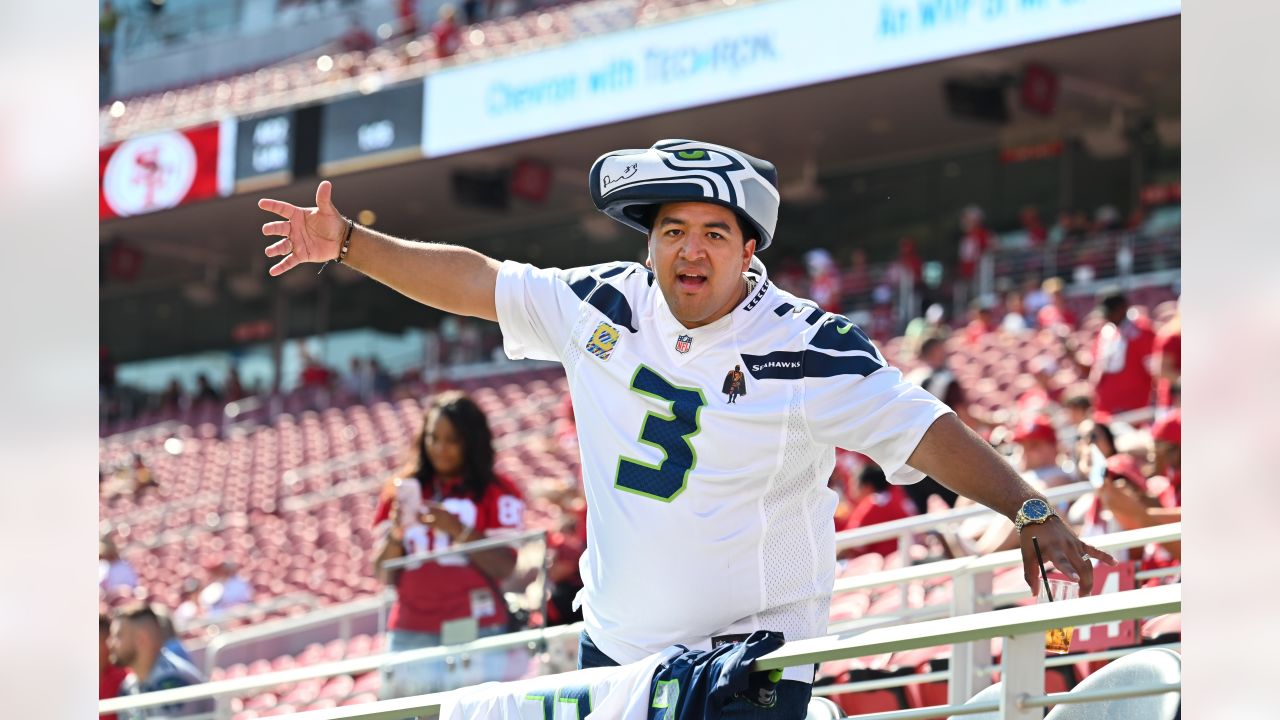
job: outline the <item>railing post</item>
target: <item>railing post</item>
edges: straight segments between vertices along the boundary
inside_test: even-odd
[[[898,543],[899,566],[905,568],[910,565],[909,550],[912,543],[913,534],[907,530],[899,534]],[[901,607],[904,612],[909,609],[909,591],[910,583],[906,581],[899,583],[899,589],[901,597]]]
[[[948,703],[955,705],[962,704],[979,691],[990,684],[990,676],[986,672],[979,676],[976,669],[991,664],[990,642],[986,640],[953,644],[949,666]],[[954,577],[952,587],[952,618],[989,610],[992,587],[992,574],[988,572],[977,573],[963,572]]]
[[[1002,720],[1042,720],[1043,712],[1040,708],[1021,707],[1021,699],[1033,695],[1041,695],[1044,690],[1044,632],[1037,632],[1004,638],[1003,648],[1000,716]]]

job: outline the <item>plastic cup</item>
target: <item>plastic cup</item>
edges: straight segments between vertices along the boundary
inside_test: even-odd
[[[1045,648],[1047,652],[1055,654],[1067,654],[1070,650],[1070,645],[1074,627],[1069,627],[1048,629],[1045,634]],[[1073,581],[1062,579],[1048,579],[1047,584],[1052,593],[1053,602],[1079,598],[1079,584]],[[1042,585],[1037,598],[1037,603],[1043,603],[1050,602],[1049,593],[1046,592],[1045,581],[1042,581]]]

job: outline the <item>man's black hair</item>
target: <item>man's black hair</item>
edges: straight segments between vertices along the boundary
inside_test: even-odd
[[[754,239],[759,243],[759,234],[755,226],[743,215],[737,211],[732,211],[737,223],[744,242]],[[645,207],[639,213],[639,219],[652,230],[660,204],[653,204]],[[695,199],[688,202],[697,202]]]
[[[163,629],[159,618],[149,604],[145,602],[135,602],[120,608],[115,612],[114,619],[122,621],[141,622],[154,624],[158,629]]]
[[[919,351],[919,357],[925,357],[937,347],[944,344],[944,340],[942,338],[935,336],[928,337],[921,343]]]
[[[882,469],[877,464],[868,464],[862,471],[859,477],[859,482],[870,487],[876,493],[883,492],[889,489],[890,485]]]
[[[1106,316],[1110,316],[1119,311],[1127,310],[1129,304],[1126,296],[1121,292],[1116,291],[1102,295],[1100,299],[1100,304]]]
[[[1063,405],[1070,408],[1074,408],[1088,411],[1092,406],[1092,401],[1088,395],[1082,393],[1069,396],[1064,400]]]

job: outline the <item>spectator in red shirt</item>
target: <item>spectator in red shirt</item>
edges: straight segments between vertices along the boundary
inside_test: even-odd
[[[110,661],[110,651],[108,644],[111,622],[109,617],[100,611],[99,618],[99,669],[100,673],[99,688],[99,700],[113,698],[119,695],[120,687],[128,672],[126,668],[117,666]],[[116,720],[116,714],[106,714],[99,716],[103,720]]]
[[[1152,426],[1151,432],[1154,443],[1154,474],[1149,485],[1149,491],[1161,498],[1161,504],[1166,507],[1181,506],[1180,447],[1181,435],[1180,409],[1175,409]]]
[[[1095,402],[1097,410],[1111,415],[1139,408],[1148,407],[1151,401],[1152,377],[1147,363],[1154,347],[1154,335],[1146,319],[1130,313],[1128,300],[1122,293],[1111,293],[1101,299],[1101,308],[1106,322],[1099,330],[1093,343],[1091,364],[1085,364],[1077,355],[1076,360],[1082,373],[1087,374],[1095,389]]]
[[[417,0],[398,0],[397,5],[397,13],[399,25],[397,35],[412,37],[417,35]]]
[[[1063,290],[1063,282],[1060,278],[1054,277],[1045,280],[1042,285],[1042,289],[1048,299],[1048,303],[1039,309],[1037,313],[1037,324],[1044,329],[1056,330],[1060,328],[1068,330],[1075,330],[1078,323],[1076,316],[1067,306]]]
[[[1025,206],[1020,213],[1020,221],[1023,229],[1027,234],[1028,239],[1032,247],[1038,247],[1043,246],[1047,238],[1048,233],[1041,220],[1037,208],[1033,206]]]
[[[919,289],[923,284],[923,261],[918,254],[916,243],[912,238],[904,237],[899,240],[899,252],[896,264],[899,272],[906,273],[912,278],[914,286]]]
[[[1180,383],[1181,359],[1181,325],[1179,312],[1162,327],[1156,337],[1153,350],[1156,360],[1156,406],[1159,411],[1167,411],[1175,406],[1174,386]]]
[[[966,282],[970,282],[976,277],[978,265],[982,257],[991,245],[992,232],[984,226],[984,213],[977,205],[970,205],[963,210],[961,218],[961,235],[958,251],[959,264],[958,269],[959,277]]]
[[[460,28],[456,20],[456,10],[452,4],[444,4],[439,8],[438,19],[431,28],[431,34],[435,42],[437,56],[441,58],[450,57],[460,49],[462,41]]]
[[[465,394],[455,391],[438,395],[428,409],[400,477],[418,480],[426,510],[419,519],[428,529],[428,552],[436,552],[457,545],[523,530],[524,501],[510,481],[494,472],[493,438],[484,412]],[[386,561],[406,555],[394,479],[385,484],[373,519],[383,538],[376,552],[375,567],[380,580],[395,587],[398,595],[388,615],[388,649],[392,652],[440,645],[445,626],[462,634],[485,636],[503,633],[510,618],[499,586],[515,569],[516,547],[505,547],[445,557],[399,570],[384,568]],[[447,672],[444,660],[383,667],[382,696],[396,697],[447,690],[455,687],[504,678],[507,656],[505,652],[492,652],[472,660],[469,672]]]
[[[838,531],[864,527],[912,516],[915,512],[901,487],[890,484],[880,467],[872,463],[863,468],[859,476],[853,510]],[[878,553],[885,557],[898,550],[898,541],[894,539],[881,541],[847,550],[841,554],[844,558],[870,553]]]
[[[1075,478],[1063,468],[1060,462],[1060,453],[1059,440],[1056,428],[1046,416],[1038,416],[1027,422],[1020,423],[1014,432],[1013,439],[1021,448],[1022,454],[1023,478],[1041,491],[1073,482]]]
[[[829,252],[824,249],[818,248],[806,252],[805,259],[810,281],[808,294],[823,310],[839,314],[842,310],[842,298],[839,273]]]
[[[358,15],[353,13],[349,18],[348,28],[341,37],[341,45],[344,50],[350,52],[366,52],[375,47],[376,43],[372,35],[361,25]]]

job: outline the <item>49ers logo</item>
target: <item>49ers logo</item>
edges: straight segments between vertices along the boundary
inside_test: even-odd
[[[197,170],[197,154],[189,138],[179,132],[168,132],[124,141],[111,156],[102,178],[102,190],[105,201],[118,216],[129,216],[174,207],[188,195],[196,178]]]

